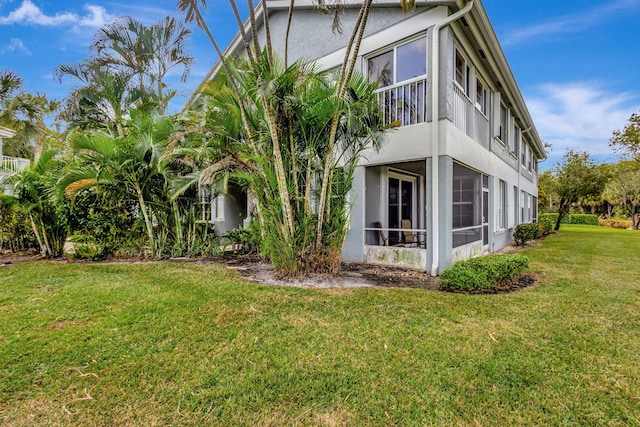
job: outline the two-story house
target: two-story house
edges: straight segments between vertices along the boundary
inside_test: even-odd
[[[389,132],[381,151],[367,153],[358,168],[353,186],[350,228],[343,254],[345,261],[398,265],[428,271],[435,275],[456,261],[496,251],[511,242],[514,228],[519,223],[537,221],[538,163],[546,157],[545,150],[481,1],[477,0],[426,0],[419,2],[414,12],[402,13],[397,0],[374,0],[359,56],[359,70],[378,83],[378,97],[386,123],[399,122],[399,127]],[[350,28],[358,12],[359,3],[347,4],[341,18],[345,34],[334,34],[329,29],[331,18],[317,12],[311,0],[296,0],[290,33],[288,57],[315,59],[325,69],[337,68],[343,59]],[[289,0],[272,0],[267,2],[273,46],[283,52]],[[226,211],[247,213],[246,207],[234,207],[233,199],[221,197],[216,202],[216,227],[221,231],[242,225],[238,215],[226,216]],[[238,34],[226,50],[229,55],[240,51],[241,42]],[[215,64],[206,79],[210,79],[219,69]],[[257,24],[265,11],[259,8]]]

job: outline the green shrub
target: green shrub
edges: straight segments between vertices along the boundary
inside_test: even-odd
[[[562,218],[561,224],[567,224],[590,225],[598,225],[598,216],[594,214],[567,214]],[[554,225],[557,221],[558,215],[557,213],[550,213],[546,214],[539,214],[538,222],[541,222],[548,219],[552,221]]]
[[[465,291],[469,292],[490,290],[496,287],[501,281],[511,279],[518,275],[523,274],[528,268],[529,264],[529,260],[526,256],[520,255],[499,254],[475,258],[469,260],[456,263],[442,273],[439,280],[441,289],[451,291]]]
[[[248,226],[231,230],[227,232],[222,236],[225,241],[226,239],[226,245],[232,244],[241,245],[245,251],[250,253],[259,251],[261,243],[262,234],[259,222],[253,219]]]
[[[547,213],[543,214],[541,212],[538,216],[538,222],[549,221],[550,221],[554,226],[556,222],[558,217],[558,213]],[[563,220],[563,224],[565,222],[564,218]],[[567,217],[566,215],[565,218]]]
[[[543,236],[544,235],[548,235],[552,231],[555,224],[550,218],[540,218],[538,219],[538,223],[540,224]]]
[[[599,219],[597,215],[593,214],[573,214],[569,216],[568,223],[572,224],[585,225],[599,225]]]
[[[627,218],[614,217],[610,218],[599,219],[599,225],[603,227],[622,229],[627,229],[632,227],[631,219]]]
[[[524,223],[516,226],[513,236],[515,241],[516,245],[521,246],[525,246],[529,241],[537,239],[542,236],[542,229],[539,223]]]

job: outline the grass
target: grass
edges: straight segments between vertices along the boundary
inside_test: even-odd
[[[636,265],[640,246],[639,232],[563,224],[559,234],[550,236],[536,247],[524,250],[541,285],[508,295],[460,295],[410,289],[319,290],[261,286],[241,280],[233,271],[214,265],[164,263],[142,264],[75,264],[32,262],[0,268],[0,425],[99,425],[205,425],[228,426],[329,425],[452,425],[510,426],[515,425],[640,425],[640,268]]]

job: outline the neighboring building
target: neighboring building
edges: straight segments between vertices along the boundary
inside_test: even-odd
[[[356,172],[353,190],[350,230],[342,257],[347,261],[398,265],[438,273],[455,261],[497,251],[512,241],[514,226],[537,220],[538,162],[547,157],[544,148],[481,1],[459,1],[423,0],[413,13],[403,14],[396,0],[375,0],[360,51],[359,69],[379,84],[378,96],[386,122],[398,121],[402,126],[389,132],[381,152],[368,153]],[[347,6],[342,17],[344,34],[333,34],[329,28],[331,18],[316,12],[310,0],[297,0],[295,6],[289,44],[289,57],[316,59],[321,66],[330,69],[340,65],[358,8]],[[273,43],[276,50],[283,50],[289,0],[275,0],[267,2]],[[242,218],[225,218],[224,211],[232,212],[228,198],[217,202],[217,228],[223,230],[242,225]],[[228,54],[240,51],[241,38],[237,36],[226,50]],[[218,70],[215,65],[207,77],[211,78]],[[258,24],[264,11],[258,10]]]
[[[12,194],[12,189],[10,185],[6,183],[7,178],[14,173],[27,167],[30,163],[28,159],[5,156],[3,154],[3,139],[7,139],[12,137],[16,134],[13,130],[0,126],[0,193]]]

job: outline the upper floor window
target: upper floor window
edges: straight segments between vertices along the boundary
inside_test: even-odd
[[[499,133],[498,137],[502,143],[507,144],[508,140],[508,131],[509,113],[507,108],[502,103],[500,106],[500,114],[499,121],[500,119]]]
[[[455,80],[458,84],[463,90],[466,95],[470,95],[470,69],[465,60],[463,56],[456,49],[455,66]]]
[[[476,82],[476,108],[486,116],[488,116],[488,107],[489,99],[488,92],[485,86],[478,79]]]
[[[509,143],[509,150],[517,159],[518,151],[519,147],[520,149],[521,134],[521,130],[516,124],[514,127],[514,133],[513,137]]]
[[[427,61],[426,36],[421,37],[397,46],[377,55],[372,57],[367,60],[367,69],[369,81],[377,82],[379,88],[385,87],[417,77],[422,76],[427,74]]]

